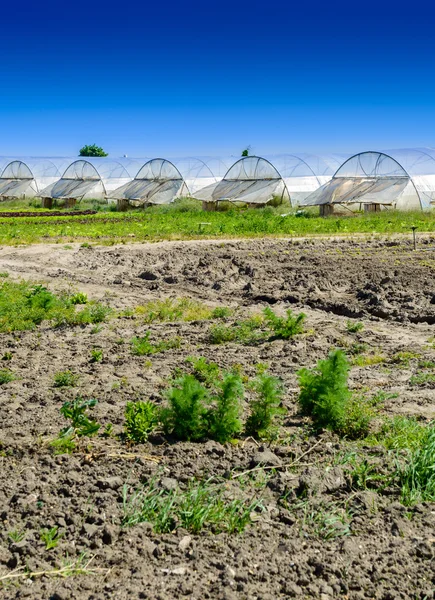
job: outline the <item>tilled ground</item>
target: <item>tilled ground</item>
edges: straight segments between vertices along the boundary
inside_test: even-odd
[[[144,324],[139,317],[113,317],[101,326],[50,328],[42,324],[36,331],[1,335],[3,352],[13,354],[7,363],[18,379],[0,387],[0,577],[15,573],[21,577],[3,580],[0,598],[102,599],[111,598],[274,599],[278,598],[435,599],[435,504],[426,503],[404,508],[394,488],[381,493],[352,486],[351,466],[345,457],[351,452],[382,465],[389,458],[383,447],[345,442],[328,433],[315,436],[297,410],[297,371],[304,366],[311,367],[334,347],[363,348],[363,360],[351,368],[350,385],[359,394],[385,393],[384,414],[416,416],[426,423],[435,417],[435,384],[430,369],[420,366],[434,361],[435,285],[435,238],[426,237],[415,252],[405,240],[273,240],[168,243],[111,247],[45,246],[0,249],[0,271],[10,276],[46,282],[53,290],[78,289],[120,311],[156,299],[190,297],[213,306],[232,306],[242,316],[257,312],[269,303],[279,314],[287,308],[307,313],[306,333],[288,341],[278,340],[247,346],[232,343],[216,346],[209,344],[210,321]],[[145,445],[128,447],[116,437],[99,438],[72,455],[54,456],[48,444],[65,424],[59,410],[63,402],[78,395],[99,399],[94,415],[103,426],[113,422],[115,435],[122,432],[125,404],[129,400],[149,398],[162,403],[162,390],[175,367],[183,367],[187,356],[205,356],[225,369],[237,365],[248,376],[254,376],[256,363],[264,363],[284,381],[286,414],[278,443],[261,445],[250,439],[226,445],[210,441],[203,443],[171,443],[157,434]],[[154,476],[162,487],[186,486],[192,478],[221,480],[228,498],[260,498],[264,507],[242,534],[214,534],[208,531],[195,535],[181,529],[172,534],[156,534],[148,523],[122,528],[122,485],[136,486]],[[181,348],[148,357],[133,356],[128,340],[149,330],[155,339],[181,338]],[[88,574],[55,578],[53,571],[71,563],[91,561]],[[69,369],[80,376],[75,388],[54,388],[54,374]],[[57,547],[47,551],[39,536],[42,529],[57,526],[61,535]],[[88,354],[93,347],[103,349],[103,362],[90,364]],[[364,330],[349,334],[348,318],[363,322]],[[29,578],[25,571],[49,573]],[[262,463],[269,468],[250,471]]]

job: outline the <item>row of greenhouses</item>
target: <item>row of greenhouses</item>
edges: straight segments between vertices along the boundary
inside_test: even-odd
[[[435,206],[435,149],[419,149],[363,152],[352,156],[340,155],[285,154],[270,156],[248,156],[240,158],[156,158],[140,159],[118,158],[0,158],[0,196],[2,200],[39,197],[45,206],[51,206],[54,201],[64,201],[70,204],[86,199],[104,200],[118,204],[121,208],[168,204],[181,197],[190,197],[201,201],[207,211],[234,204],[244,206],[288,203],[293,206],[319,206],[322,214],[328,214],[337,210],[365,210],[374,211],[391,208],[402,210],[427,210]]]

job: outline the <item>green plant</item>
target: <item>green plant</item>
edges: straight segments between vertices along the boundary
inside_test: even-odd
[[[79,379],[79,375],[75,374],[72,371],[68,370],[63,372],[59,372],[54,375],[54,387],[72,387],[76,385]]]
[[[15,529],[8,532],[8,538],[11,543],[18,543],[22,541],[25,537],[26,533],[25,530]]]
[[[176,349],[180,347],[181,341],[179,337],[177,337],[167,340],[160,341],[154,344],[150,342],[150,332],[145,332],[144,336],[131,338],[130,344],[131,342],[132,353],[139,356],[150,355],[166,351],[172,349]]]
[[[222,378],[218,364],[207,360],[205,357],[187,357],[186,362],[192,366],[193,374],[197,380],[203,383],[208,387],[215,388]]]
[[[270,328],[277,338],[288,339],[303,332],[303,324],[306,318],[305,313],[300,313],[294,317],[292,310],[288,309],[286,313],[286,317],[278,317],[271,308],[268,306],[264,308],[263,312],[267,326]]]
[[[264,438],[266,439],[274,437],[278,426],[278,418],[284,411],[281,406],[281,402],[283,393],[283,386],[279,379],[270,375],[263,373],[256,378],[253,382],[252,387],[256,397],[249,404],[250,414],[246,422],[245,429],[247,435],[260,439]]]
[[[225,487],[214,484],[209,480],[197,483],[191,480],[186,490],[175,489],[170,491],[160,488],[156,479],[152,479],[139,488],[130,492],[126,484],[123,490],[123,514],[122,525],[127,526],[132,526],[142,522],[150,522],[157,533],[168,533],[174,531],[180,527],[196,534],[206,528],[216,534],[223,532],[232,533],[242,532],[251,521],[251,515],[255,511],[263,508],[260,500],[230,500],[225,497]]]
[[[7,369],[0,369],[0,385],[2,385],[10,382],[16,379],[16,378],[15,374],[11,371]]]
[[[432,502],[435,501],[435,427],[432,426],[426,430],[425,434],[418,445],[411,452],[407,464],[399,471],[399,477],[401,488],[402,501],[407,505],[414,504],[418,502],[428,501]]]
[[[435,382],[435,373],[420,372],[415,375],[411,377],[409,381],[410,385],[415,386],[422,386],[429,383],[430,384]]]
[[[2,360],[7,361],[12,360],[13,356],[13,353],[8,351],[4,353],[1,359]]]
[[[50,445],[54,450],[55,454],[72,453],[76,447],[76,438],[80,438],[85,436],[90,437],[97,434],[101,426],[100,424],[93,420],[91,420],[87,414],[88,409],[94,408],[99,402],[95,399],[84,400],[80,397],[76,397],[74,401],[70,402],[68,401],[63,404],[60,410],[65,419],[70,420],[70,424],[64,427],[57,438],[51,441]]]
[[[97,144],[92,144],[90,145],[84,145],[79,151],[79,156],[86,157],[107,157],[108,155],[103,149],[103,148],[96,145]]]
[[[251,344],[261,339],[261,334],[260,330],[263,323],[263,319],[261,315],[254,315],[249,318],[230,325],[218,324],[214,324],[210,329],[209,334],[210,342],[213,344],[220,344],[232,341],[243,344]]]
[[[353,322],[349,320],[348,320],[346,324],[347,331],[350,333],[357,333],[363,330],[364,326],[363,323],[359,322]]]
[[[101,362],[103,358],[103,350],[98,348],[92,348],[90,352],[90,362],[93,363],[97,362]]]
[[[72,305],[82,305],[87,304],[88,300],[87,295],[84,293],[79,292],[75,294],[71,296],[70,297],[69,299]]]
[[[137,444],[146,442],[150,433],[154,430],[158,423],[159,419],[158,413],[156,405],[149,401],[140,401],[138,402],[128,402],[125,411],[125,427],[124,425],[126,439]]]
[[[174,384],[166,393],[168,404],[161,412],[161,419],[165,432],[172,435],[179,440],[190,440],[194,441],[203,438],[205,431],[205,416],[207,412],[205,403],[208,398],[208,393],[206,388],[192,375],[184,375],[174,381]]]
[[[156,321],[165,322],[203,320],[214,318],[219,318],[220,313],[224,316],[228,316],[230,310],[225,307],[213,309],[202,303],[186,297],[176,299],[168,298],[161,300],[151,301],[142,306],[137,306],[134,312],[139,316],[144,318],[145,323],[151,323]]]
[[[312,417],[316,426],[337,430],[341,427],[346,413],[346,407],[350,398],[350,393],[347,382],[349,366],[345,354],[338,349],[329,354],[327,359],[319,361],[316,368],[311,370],[304,368],[297,372],[300,389],[298,401],[303,413]]]
[[[240,418],[241,408],[241,404],[244,394],[244,388],[239,375],[234,373],[229,373],[224,376],[223,380],[220,384],[218,392],[214,399],[214,406],[207,411],[206,419],[208,424],[208,435],[219,442],[224,443],[235,437],[242,429],[242,424]]]
[[[59,534],[58,528],[59,527],[55,526],[49,529],[40,529],[40,539],[45,545],[46,550],[50,550],[57,547],[60,539],[63,537],[63,534]]]
[[[211,318],[226,318],[232,315],[233,311],[228,307],[222,306],[224,307],[217,307],[212,310],[211,314]]]
[[[426,434],[427,428],[424,424],[420,422],[414,417],[396,416],[384,419],[378,431],[374,432],[367,440],[368,443],[372,443],[376,445],[381,444],[389,450],[414,450],[419,447]]]

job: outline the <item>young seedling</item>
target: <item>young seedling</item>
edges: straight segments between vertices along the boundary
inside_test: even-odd
[[[79,376],[68,370],[63,372],[59,372],[54,375],[54,387],[72,387],[76,385],[79,379]]]
[[[90,362],[93,363],[97,362],[101,362],[103,358],[103,350],[98,348],[92,348],[90,352]]]
[[[45,545],[46,550],[50,550],[57,547],[60,539],[63,537],[63,534],[59,534],[57,526],[47,529],[41,529],[40,534],[40,539]]]
[[[284,410],[281,406],[281,402],[283,393],[283,386],[279,379],[270,375],[264,373],[259,375],[254,381],[252,386],[256,396],[251,402],[249,406],[250,410],[250,414],[246,422],[245,431],[247,435],[259,439],[270,439],[275,436],[279,425],[278,417],[283,414]]]
[[[306,316],[304,313],[300,313],[294,316],[291,310],[287,310],[286,317],[278,317],[268,305],[263,311],[265,319],[267,325],[277,338],[284,339],[288,339],[296,335],[303,333]]]
[[[150,342],[150,332],[146,332],[143,337],[136,337],[132,338],[131,343],[132,353],[139,356],[147,356],[173,349],[179,348],[181,344],[181,340],[177,337],[172,339],[160,341],[154,344]]]
[[[136,444],[145,443],[148,439],[149,434],[155,429],[158,423],[159,419],[156,405],[149,401],[140,401],[138,402],[128,402],[126,406],[125,415],[125,438],[129,441]]]
[[[350,333],[357,333],[363,330],[364,326],[363,323],[359,322],[353,322],[349,320],[348,320],[346,324],[347,331]]]
[[[66,419],[70,420],[70,424],[62,429],[58,437],[50,443],[56,454],[71,453],[76,447],[76,439],[86,436],[90,437],[97,434],[101,426],[99,423],[90,419],[86,413],[88,409],[95,407],[98,401],[95,399],[84,400],[79,396],[72,402],[65,402],[61,409],[61,413]]]

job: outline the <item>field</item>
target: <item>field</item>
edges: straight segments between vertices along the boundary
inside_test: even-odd
[[[266,210],[219,214],[174,211],[124,214],[100,213],[93,217],[0,219],[0,400],[0,598],[65,599],[274,599],[423,600],[435,599],[435,428],[435,241],[433,216],[396,214],[341,219],[289,216]],[[327,389],[319,405],[302,404],[304,384],[314,399],[318,392],[306,382],[321,372],[310,370],[336,350],[348,366],[331,369],[321,382]],[[228,239],[262,234],[262,229],[272,237],[285,234],[287,239]],[[184,420],[175,418],[184,398],[189,400]],[[410,226],[419,227],[418,246],[414,252]],[[377,231],[384,235],[349,236]],[[309,237],[322,232],[330,237]]]

